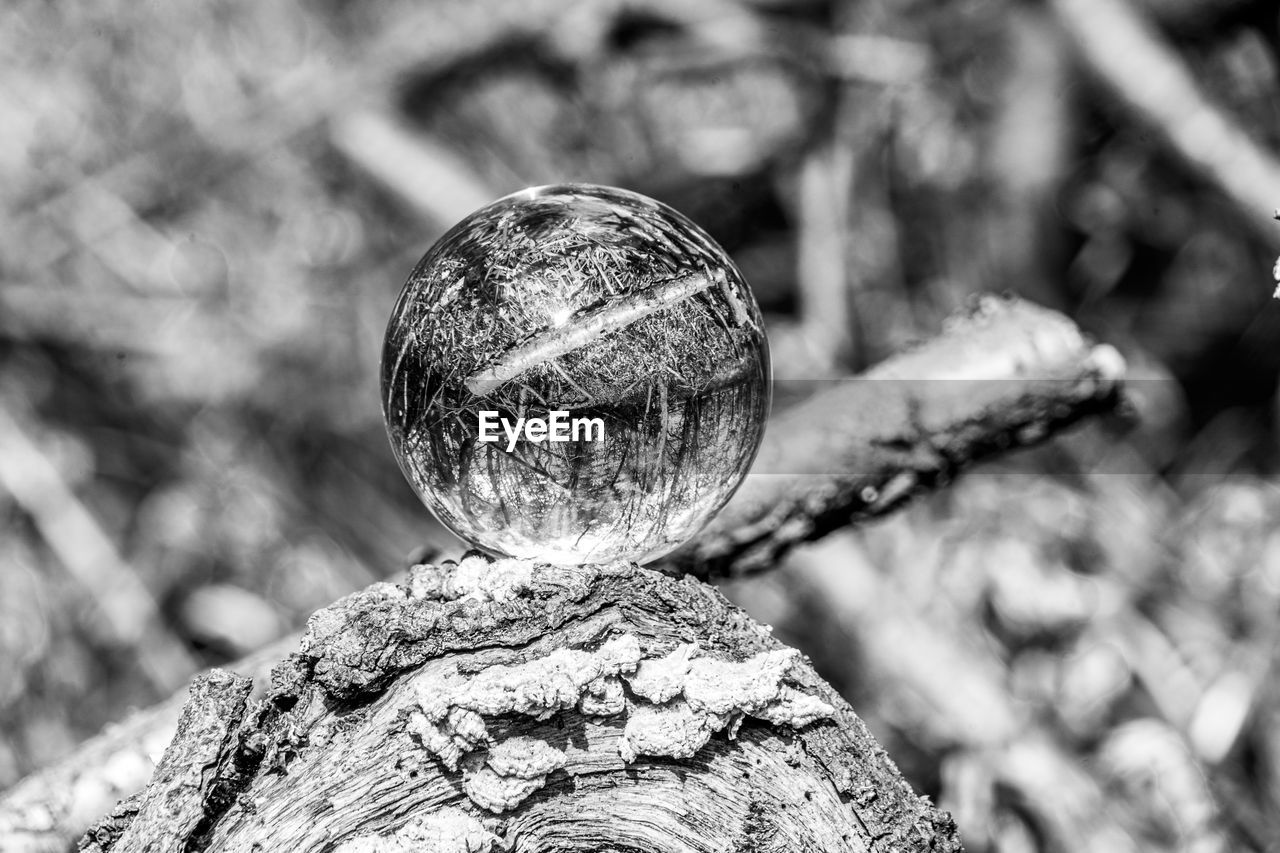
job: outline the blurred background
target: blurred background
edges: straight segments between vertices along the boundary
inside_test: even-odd
[[[437,549],[460,550],[416,502],[389,453],[379,407],[377,360],[390,307],[414,262],[450,224],[496,197],[527,185],[577,179],[625,186],[667,201],[707,228],[739,262],[767,315],[780,378],[838,376],[860,369],[931,333],[975,292],[1009,291],[1066,313],[1128,358],[1136,420],[1090,424],[1046,446],[986,465],[896,517],[804,548],[773,574],[725,584],[724,591],[807,653],[850,700],[916,787],[954,812],[969,850],[1280,850],[1280,488],[1276,417],[1280,314],[1270,300],[1280,204],[1280,17],[1272,0],[500,0],[148,3],[11,1],[0,9],[0,734],[0,789],[61,756],[106,725],[183,687],[196,669],[230,661],[298,628],[312,611]]]

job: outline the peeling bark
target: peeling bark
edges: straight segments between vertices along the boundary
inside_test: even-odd
[[[314,615],[298,652],[278,665],[268,697],[240,712],[207,689],[194,691],[180,733],[142,797],[89,833],[95,851],[182,849],[193,851],[271,850],[628,851],[904,851],[960,849],[951,818],[914,794],[856,716],[794,650],[787,649],[710,587],[626,564],[574,567],[470,556],[459,563],[416,567],[406,585],[376,584]],[[212,745],[234,728],[230,753]],[[239,685],[223,675],[209,683]]]

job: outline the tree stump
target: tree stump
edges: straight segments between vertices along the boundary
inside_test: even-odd
[[[564,566],[470,555],[459,562],[414,567],[405,585],[377,583],[313,615],[298,651],[277,666],[267,698],[249,703],[249,679],[217,672],[199,678],[176,735],[146,790],[122,803],[81,841],[84,851],[446,851],[460,853],[559,851],[960,851],[952,818],[914,793],[850,707],[816,675],[806,660],[700,580],[674,578],[630,564]]]

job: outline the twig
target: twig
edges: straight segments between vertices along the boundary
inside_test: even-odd
[[[363,110],[338,117],[332,122],[331,137],[337,150],[439,227],[446,228],[491,201],[494,193],[454,151],[433,141],[424,134],[412,132],[388,111]]]
[[[1236,121],[1210,101],[1178,56],[1128,3],[1111,0],[1051,0],[1050,4],[1087,65],[1133,110],[1163,135],[1168,144],[1198,172],[1244,210],[1245,220],[1270,244],[1277,237],[1267,216],[1280,198],[1280,162],[1254,141]]]
[[[551,328],[503,354],[497,361],[472,375],[466,382],[467,389],[477,396],[484,396],[533,367],[588,345],[600,336],[632,324],[643,318],[708,289],[717,281],[715,276],[700,272],[673,279],[611,301],[599,308],[582,314],[564,325]]]
[[[909,497],[947,481],[966,465],[992,454],[1038,442],[1085,415],[1109,410],[1117,403],[1124,361],[1110,345],[1092,346],[1073,323],[1061,315],[1022,301],[983,298],[969,315],[952,320],[942,335],[913,351],[889,360],[856,379],[841,383],[774,417],[752,474],[718,518],[670,561],[673,569],[701,577],[744,573],[773,567],[783,551],[855,521],[893,511]]]

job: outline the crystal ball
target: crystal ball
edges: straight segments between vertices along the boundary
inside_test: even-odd
[[[423,256],[400,293],[387,329],[381,368],[382,403],[391,444],[402,470],[418,496],[442,523],[464,540],[495,554],[560,562],[653,561],[683,544],[723,507],[744,478],[761,441],[771,397],[768,346],[757,304],[735,263],[702,229],[668,206],[636,193],[595,185],[560,185],[523,190],[490,204],[453,227]]]

